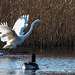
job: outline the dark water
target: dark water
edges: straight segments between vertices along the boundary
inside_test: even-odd
[[[49,56],[50,53],[46,51],[46,53],[41,53],[37,54],[37,56],[36,61],[40,68],[40,69],[35,71],[33,70],[23,70],[22,67],[23,63],[29,61],[31,61],[31,55],[8,55],[0,56],[0,75],[75,75],[75,58],[73,57],[68,56],[70,57],[63,57],[65,56],[60,57],[58,54],[58,57],[54,56],[56,57],[53,56],[53,58],[51,55]]]

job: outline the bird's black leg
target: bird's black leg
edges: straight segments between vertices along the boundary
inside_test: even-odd
[[[3,50],[1,48],[0,52],[0,56],[3,56]]]
[[[1,49],[1,53],[3,53],[3,49]]]
[[[8,49],[3,49],[3,54],[9,54],[8,51]]]

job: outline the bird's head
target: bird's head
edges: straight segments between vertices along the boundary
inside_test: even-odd
[[[48,23],[39,19],[36,20],[36,21],[41,23],[48,24]]]
[[[43,21],[42,22],[42,23],[47,24],[49,24],[47,22]]]

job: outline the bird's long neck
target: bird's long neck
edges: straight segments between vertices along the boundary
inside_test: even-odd
[[[32,60],[30,61],[35,62],[36,62],[36,56],[34,52],[32,55]]]
[[[35,23],[40,22],[39,18],[38,20],[35,20],[31,25],[31,27],[29,31],[24,35],[24,39],[26,39],[31,33],[33,29]]]

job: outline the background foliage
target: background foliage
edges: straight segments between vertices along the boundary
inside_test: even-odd
[[[35,48],[39,48],[39,49],[43,48],[44,49],[52,47],[71,47],[75,46],[75,0],[0,0],[0,22],[5,22],[7,21],[9,26],[12,28],[15,22],[20,16],[28,14],[30,15],[29,18],[29,23],[28,21],[29,26],[25,29],[25,34],[29,29],[30,27],[32,22],[37,19],[40,19],[48,23],[49,24],[38,23],[35,25],[33,30],[31,34],[25,41],[21,46],[22,47]],[[5,43],[0,42],[0,48],[2,48],[2,47]]]

